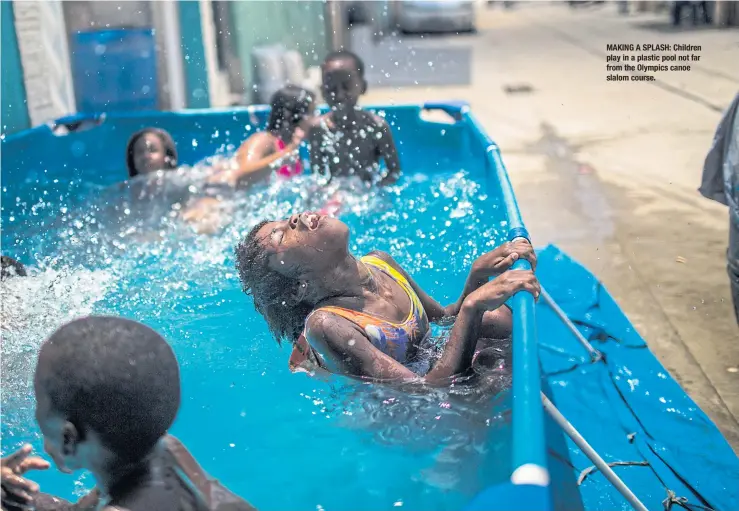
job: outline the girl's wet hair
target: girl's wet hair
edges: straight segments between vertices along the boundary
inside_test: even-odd
[[[167,166],[165,170],[169,170],[177,168],[178,161],[178,157],[174,141],[169,133],[164,130],[157,128],[149,127],[141,130],[133,134],[129,140],[126,149],[126,161],[129,177],[134,177],[139,174],[134,164],[134,146],[138,139],[147,134],[153,134],[160,138],[165,150],[166,155],[165,162]]]
[[[286,120],[293,127],[297,126],[304,117],[310,113],[315,103],[315,95],[306,89],[295,85],[286,85],[274,93],[270,101],[271,109],[267,125],[267,131],[279,131],[283,128],[283,124]]]
[[[236,265],[244,292],[253,298],[256,310],[264,317],[271,331],[278,343],[284,340],[295,342],[303,331],[305,321],[313,307],[296,299],[300,284],[299,279],[286,276],[269,267],[269,253],[263,244],[264,238],[258,238],[257,234],[268,221],[263,221],[255,226],[249,233],[236,247]]]

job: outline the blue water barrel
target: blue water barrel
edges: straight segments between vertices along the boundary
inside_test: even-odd
[[[79,112],[91,112],[149,110],[156,109],[158,105],[158,90],[157,67],[154,32],[152,28],[128,28],[78,32],[72,37],[71,60],[77,108]]]

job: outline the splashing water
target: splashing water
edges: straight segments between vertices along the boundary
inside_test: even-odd
[[[503,210],[487,197],[484,187],[463,172],[405,176],[398,185],[377,191],[350,179],[333,179],[328,185],[309,175],[266,183],[247,190],[217,192],[230,212],[230,222],[217,236],[197,236],[179,218],[189,199],[202,193],[203,166],[148,177],[144,182],[108,188],[78,188],[78,196],[50,201],[4,228],[3,238],[36,259],[31,277],[3,282],[3,295],[16,301],[4,306],[3,329],[3,448],[5,452],[27,441],[42,448],[33,418],[30,380],[38,346],[49,332],[72,317],[92,312],[121,315],[147,323],[171,341],[182,367],[183,405],[173,430],[210,472],[261,509],[382,509],[401,503],[408,509],[458,509],[476,491],[506,476],[509,470],[507,396],[508,373],[499,370],[484,377],[486,383],[420,391],[359,383],[336,377],[325,383],[287,371],[288,348],[281,349],[270,337],[263,319],[255,312],[251,300],[241,292],[234,265],[233,247],[259,220],[283,218],[296,211],[316,210],[332,198],[341,197],[340,218],[351,227],[350,249],[358,256],[374,249],[389,251],[426,291],[443,304],[456,300],[473,259],[501,242]],[[42,490],[69,497],[93,482],[50,473],[40,476]],[[44,228],[23,237],[22,232],[43,214]],[[507,346],[495,346],[495,359],[505,360]],[[449,329],[440,327],[434,334],[444,338]],[[5,313],[24,312],[6,321]]]
[[[3,443],[7,443],[7,436],[26,429],[33,418],[30,398],[33,394],[33,373],[39,348],[44,339],[61,324],[74,318],[91,313],[113,285],[110,272],[103,270],[92,271],[82,268],[63,268],[59,271],[50,268],[27,277],[7,279],[0,284],[2,339],[2,379]]]

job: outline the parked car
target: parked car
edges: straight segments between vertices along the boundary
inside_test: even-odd
[[[444,32],[448,31],[465,32],[472,32],[476,30],[474,1],[450,0],[405,0],[398,3],[397,20],[398,28],[404,32]]]

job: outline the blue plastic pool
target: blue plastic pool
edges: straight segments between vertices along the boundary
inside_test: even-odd
[[[30,381],[35,352],[43,337],[67,318],[90,312],[119,314],[146,322],[172,342],[182,367],[184,401],[174,431],[213,475],[261,509],[372,510],[399,508],[417,510],[488,509],[628,509],[628,505],[596,471],[578,485],[577,478],[591,463],[542,413],[538,394],[541,387],[609,461],[636,461],[618,472],[650,509],[657,509],[669,488],[690,502],[728,509],[739,501],[733,484],[739,464],[716,429],[651,356],[640,337],[593,276],[551,246],[540,254],[539,277],[581,329],[607,356],[607,363],[589,363],[583,349],[550,310],[525,297],[514,299],[514,386],[504,372],[486,388],[408,394],[342,379],[326,382],[288,373],[288,348],[281,348],[269,337],[265,324],[241,290],[233,266],[232,245],[258,221],[316,207],[327,196],[310,176],[266,187],[233,199],[240,208],[226,232],[214,238],[194,236],[167,214],[170,189],[142,202],[131,188],[122,187],[125,143],[132,132],[151,124],[171,131],[184,164],[194,164],[209,155],[227,153],[265,120],[266,109],[114,115],[62,121],[2,140],[2,251],[35,268],[33,279],[16,279],[9,295],[23,306],[3,340],[3,453],[27,441],[41,448],[33,417]],[[498,151],[466,109],[459,105],[426,105],[447,110],[457,120],[449,124],[423,121],[419,105],[378,108],[391,124],[401,152],[404,175],[398,186],[382,192],[360,192],[346,202],[340,216],[352,229],[351,249],[358,254],[374,249],[388,250],[439,302],[455,301],[474,257],[512,237],[525,234]],[[43,490],[69,497],[93,485],[84,475],[75,479],[51,472],[38,476]],[[529,464],[547,466],[552,483],[537,487],[508,484],[514,468]],[[690,449],[678,451],[672,436],[699,436]],[[65,125],[80,129],[65,135]]]

